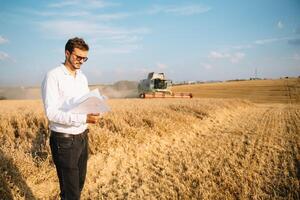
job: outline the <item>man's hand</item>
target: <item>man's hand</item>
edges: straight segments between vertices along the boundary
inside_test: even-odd
[[[91,114],[87,114],[87,118],[86,122],[89,123],[95,124],[95,123],[99,122],[100,118],[100,114],[98,113],[89,113]]]

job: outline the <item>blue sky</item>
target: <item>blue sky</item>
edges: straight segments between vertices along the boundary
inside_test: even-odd
[[[172,0],[132,1],[71,0],[61,1],[29,0],[1,1],[0,18],[0,86],[32,86],[39,85],[47,71],[57,66],[64,61],[64,45],[69,38],[76,36],[83,37],[90,46],[89,59],[82,67],[91,84],[102,83],[111,83],[121,80],[139,80],[145,78],[149,71],[165,72],[168,78],[174,81],[221,80],[248,78],[254,76],[256,68],[258,77],[265,78],[277,78],[283,76],[300,76],[300,0],[257,0],[247,1],[233,0],[223,1],[219,0],[203,1],[190,0],[178,1]]]

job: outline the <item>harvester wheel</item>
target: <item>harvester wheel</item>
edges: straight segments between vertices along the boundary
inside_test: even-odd
[[[145,94],[143,93],[142,93],[138,96],[141,98],[145,98]]]

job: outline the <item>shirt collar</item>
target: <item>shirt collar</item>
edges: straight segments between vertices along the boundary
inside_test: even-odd
[[[61,66],[61,68],[64,73],[64,74],[68,75],[72,75],[71,74],[68,70],[66,66],[62,63]],[[76,69],[76,75],[77,75],[82,72],[81,71],[80,69]]]

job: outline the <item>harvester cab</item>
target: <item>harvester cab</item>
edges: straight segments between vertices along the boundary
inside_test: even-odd
[[[141,80],[138,86],[139,97],[142,98],[192,98],[192,94],[190,93],[173,93],[171,90],[172,82],[171,80],[167,80],[164,74],[165,73],[156,73],[152,72],[148,74],[148,78],[146,79]]]

